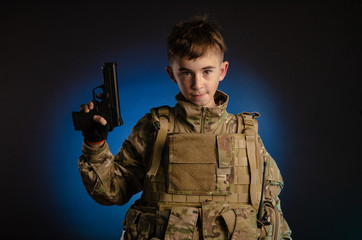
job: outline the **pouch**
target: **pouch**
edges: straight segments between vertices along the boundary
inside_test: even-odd
[[[127,211],[123,224],[124,236],[123,236],[125,240],[130,240],[137,239],[138,237],[138,232],[137,227],[139,219],[139,216],[143,213],[137,209],[131,208]]]
[[[181,239],[186,240],[190,240],[194,239],[194,235],[197,233],[196,228],[196,224],[198,219],[199,213],[198,208],[177,206],[172,208],[169,218],[167,227],[165,235],[165,240],[177,240]]]
[[[257,214],[254,208],[250,205],[246,205],[243,207],[241,207],[227,211],[222,214],[221,215],[226,224],[230,238],[231,239],[252,240],[256,240],[258,237],[258,232],[256,216]]]
[[[123,231],[124,231],[122,239],[126,240],[130,240],[149,239],[155,235],[156,223],[156,214],[152,213],[144,212],[131,206],[127,212],[126,215],[125,219],[123,222]]]
[[[156,214],[156,238],[163,239],[165,238],[165,234],[168,223],[170,212],[169,210],[165,210],[161,211],[157,211]]]
[[[202,230],[203,238],[206,240],[210,239],[215,240],[222,240],[229,239],[227,229],[225,225],[221,215],[225,212],[229,210],[229,203],[227,202],[203,202],[202,205]]]
[[[152,213],[142,213],[139,218],[139,221],[137,227],[138,234],[138,239],[150,239],[150,237],[154,234],[156,222],[156,215]]]
[[[169,135],[169,155],[168,178],[168,193],[181,194],[188,194],[209,195],[216,190],[216,165],[217,161],[216,136],[212,134],[201,134],[179,133]]]
[[[265,189],[264,196],[265,199],[263,207],[263,215],[262,220],[260,226],[260,239],[262,240],[281,239],[283,224],[286,224],[284,220],[280,206],[280,202],[278,196],[283,186],[283,182],[273,180],[269,180],[267,185]]]
[[[270,202],[264,202],[264,210],[262,222],[260,231],[260,239],[263,240],[270,240],[274,239],[277,240],[281,238],[281,231],[280,227],[282,226],[282,219],[283,221],[282,213],[277,206],[275,206]]]

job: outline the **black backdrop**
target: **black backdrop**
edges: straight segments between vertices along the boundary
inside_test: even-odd
[[[283,119],[283,145],[273,142],[274,137],[281,139],[277,130],[273,133],[278,136],[265,136],[271,144],[277,145],[282,157],[280,166],[286,185],[281,197],[284,214],[294,233],[294,239],[320,238],[327,239],[354,239],[359,237],[359,219],[362,212],[359,206],[361,198],[360,174],[362,121],[361,76],[361,23],[360,19],[361,5],[358,1],[238,1],[184,1],[180,3],[151,1],[81,3],[64,1],[38,3],[6,3],[0,8],[1,28],[0,48],[1,64],[0,78],[2,83],[1,106],[2,147],[1,170],[2,193],[1,198],[2,217],[5,223],[6,234],[12,234],[13,238],[28,237],[70,239],[82,239],[84,235],[75,225],[59,224],[59,220],[73,217],[67,212],[53,214],[58,204],[52,204],[57,188],[48,185],[54,175],[48,171],[54,162],[46,158],[44,153],[53,145],[62,143],[45,137],[56,129],[57,115],[64,101],[73,101],[74,111],[83,100],[69,95],[68,89],[84,87],[84,92],[88,92],[92,85],[80,80],[82,75],[97,73],[100,63],[122,57],[126,55],[142,74],[142,68],[132,54],[153,60],[163,67],[167,64],[165,53],[158,50],[165,48],[165,40],[172,25],[197,13],[206,12],[221,24],[229,50],[226,55],[232,64],[236,61],[250,72],[255,73],[262,79],[262,86],[272,91],[279,110],[278,119]],[[94,226],[88,226],[87,240],[96,231]],[[141,87],[134,83],[134,89]],[[130,53],[127,49],[137,49]]]

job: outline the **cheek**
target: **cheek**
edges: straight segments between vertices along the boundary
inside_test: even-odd
[[[210,91],[211,89],[213,90],[217,89],[220,81],[218,77],[218,76],[214,77],[209,83],[209,87]]]
[[[219,84],[218,83],[220,82],[215,82],[212,87],[212,90],[215,91],[217,90]]]
[[[178,81],[180,87],[184,88],[188,88],[190,85],[191,84],[189,80],[184,78],[180,78]]]
[[[181,81],[178,81],[178,85],[180,90],[182,91],[186,91],[184,90],[188,88],[185,82]]]

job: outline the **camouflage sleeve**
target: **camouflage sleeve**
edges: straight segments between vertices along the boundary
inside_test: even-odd
[[[284,186],[284,183],[279,169],[275,161],[269,154],[266,150],[259,135],[259,142],[262,156],[266,160],[267,164],[266,181],[264,196],[265,201],[270,203],[278,211],[280,215],[280,220],[279,218],[278,224],[280,231],[280,235],[281,239],[291,239],[291,230],[288,225],[288,224],[284,218],[282,213],[280,200],[279,195],[281,191]]]
[[[149,116],[147,115],[138,121],[132,130],[130,135],[124,142],[119,152],[113,156],[106,142],[100,149],[94,149],[83,143],[82,154],[79,159],[78,164],[80,173],[84,186],[91,197],[97,202],[104,205],[111,205],[115,204],[120,205],[125,204],[136,193],[142,190],[144,178],[147,169],[149,156],[153,138],[153,134],[149,129]]]

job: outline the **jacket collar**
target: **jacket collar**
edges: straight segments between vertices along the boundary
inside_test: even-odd
[[[229,98],[228,95],[218,90],[215,94],[214,98],[217,105],[216,107],[203,107],[195,105],[187,101],[181,93],[178,93],[175,98],[177,100],[177,104],[175,106],[175,115],[177,119],[187,124],[192,132],[201,133],[209,133],[213,132],[216,128],[222,124],[228,114],[226,110]]]

